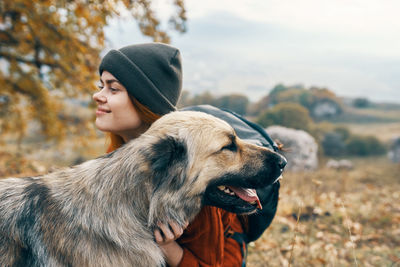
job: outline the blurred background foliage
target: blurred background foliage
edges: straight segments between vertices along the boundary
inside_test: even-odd
[[[384,155],[387,151],[390,139],[400,133],[400,105],[380,103],[375,103],[365,98],[342,98],[329,89],[315,87],[305,88],[301,85],[286,86],[282,84],[278,84],[267,94],[256,102],[252,102],[244,95],[235,94],[220,96],[215,96],[208,92],[192,96],[188,91],[183,91],[179,106],[183,106],[203,104],[208,104],[232,110],[253,120],[265,128],[272,125],[279,125],[308,132],[319,142],[321,155],[333,157]],[[367,125],[371,126],[369,130],[364,129]],[[393,127],[390,131],[390,125],[399,125]],[[384,129],[388,124],[389,128]]]
[[[97,70],[101,52],[105,45],[104,27],[108,25],[110,19],[119,15],[122,10],[136,20],[141,31],[144,35],[152,37],[156,41],[168,43],[170,38],[153,11],[150,0],[77,0],[73,1],[59,0],[45,0],[41,1],[21,0],[5,0],[0,2],[0,81],[1,85],[0,90],[0,139],[7,131],[17,135],[20,141],[26,133],[30,121],[37,122],[42,133],[48,138],[61,139],[70,129],[75,134],[93,134],[92,124],[88,122],[88,118],[83,119],[78,117],[75,112],[65,112],[65,104],[78,101],[87,102],[95,87],[95,82],[98,78]],[[169,24],[172,29],[181,32],[185,32],[186,12],[182,0],[175,0],[172,4],[175,8],[177,13],[172,14],[169,20]]]

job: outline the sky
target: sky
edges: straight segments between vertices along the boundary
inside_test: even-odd
[[[301,84],[307,87],[316,86],[330,89],[339,96],[348,97],[365,97],[373,101],[400,103],[400,0],[305,0],[299,1],[277,0],[185,0],[188,19],[188,31],[184,34],[171,33],[172,44],[182,51],[184,75],[183,88],[194,94],[208,91],[216,95],[236,93],[247,95],[254,102],[266,95],[277,84],[292,85]],[[130,44],[152,41],[140,35],[136,22],[130,19],[114,20],[106,30],[108,48],[118,48]],[[156,13],[165,22],[173,11],[171,1],[157,0],[152,2]]]

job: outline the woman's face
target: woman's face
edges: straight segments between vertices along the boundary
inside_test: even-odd
[[[96,113],[96,119],[95,123],[97,128],[102,131],[110,132],[117,135],[121,136],[124,140],[126,142],[136,137],[142,132],[143,124],[137,112],[128,95],[126,88],[110,73],[106,71],[103,71],[100,80],[99,91],[94,94],[93,98],[96,102],[98,106]]]

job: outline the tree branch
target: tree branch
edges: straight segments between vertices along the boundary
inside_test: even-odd
[[[5,58],[11,61],[11,60],[15,60],[18,62],[23,63],[34,66],[36,67],[45,65],[46,66],[53,68],[58,68],[62,70],[67,73],[69,72],[63,67],[60,64],[48,62],[37,59],[28,59],[17,55],[13,55],[5,53],[0,51],[0,58]]]
[[[5,38],[1,38],[1,43],[2,43],[1,45],[5,44],[8,45],[15,45],[19,43],[17,39],[15,39],[13,35],[8,31],[4,30],[0,30],[0,37],[3,33],[9,40],[5,40]]]

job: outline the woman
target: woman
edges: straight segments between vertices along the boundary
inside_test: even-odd
[[[137,137],[149,128],[152,123],[161,116],[176,109],[175,105],[178,101],[182,85],[181,62],[179,50],[171,46],[159,43],[149,43],[124,47],[118,50],[112,50],[105,55],[99,67],[100,77],[99,91],[92,96],[98,106],[95,123],[98,129],[107,133],[110,143],[107,151],[111,152],[127,142]],[[183,229],[173,222],[166,225],[160,224],[158,229],[154,232],[155,239],[161,248],[169,266],[241,266],[242,260],[241,250],[237,242],[231,238],[225,237],[224,232],[230,229],[241,232],[242,227],[236,215],[218,208],[205,206],[187,229]]]

